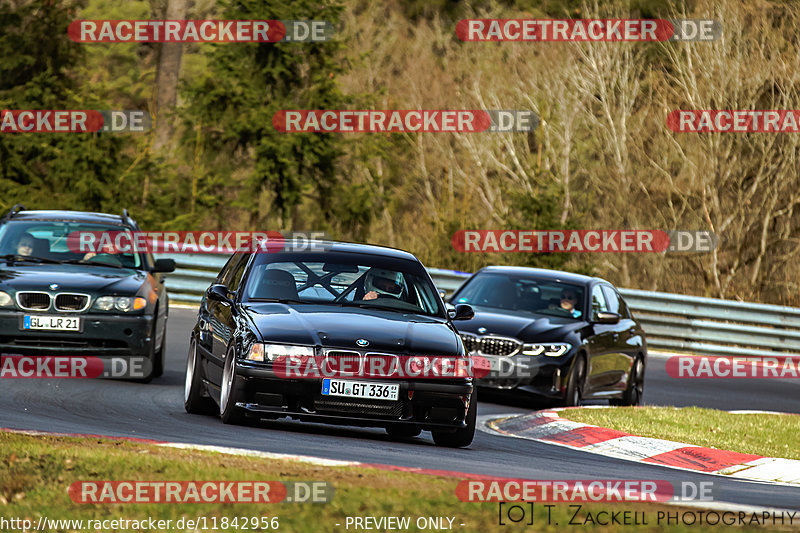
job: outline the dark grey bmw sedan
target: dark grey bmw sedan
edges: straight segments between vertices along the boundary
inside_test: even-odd
[[[546,397],[568,406],[577,406],[585,399],[607,399],[614,405],[640,405],[643,394],[647,349],[644,331],[615,287],[603,279],[559,271],[532,268],[491,266],[478,271],[455,292],[449,302],[456,304],[468,304],[475,310],[474,318],[459,323],[458,327],[467,350],[488,360],[492,370],[477,382],[479,387],[516,391]]]

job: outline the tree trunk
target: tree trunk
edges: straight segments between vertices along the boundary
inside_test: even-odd
[[[155,137],[153,147],[155,151],[162,149],[165,145],[169,144],[174,132],[174,124],[170,115],[174,110],[177,97],[177,91],[182,55],[182,43],[161,43],[156,81],[155,124]],[[184,20],[186,16],[188,0],[168,0],[166,15],[166,20]]]

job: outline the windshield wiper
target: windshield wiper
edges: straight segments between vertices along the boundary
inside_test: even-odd
[[[415,311],[399,309],[394,307],[363,303],[352,303],[348,305],[366,309],[378,309],[382,310],[391,311],[404,314],[409,313],[415,313]]]
[[[108,267],[117,268],[127,269],[133,267],[127,267],[123,265],[119,264],[115,264],[98,261],[88,261],[77,259],[64,259],[55,261],[56,263],[63,264],[75,264],[95,266],[104,266]]]
[[[8,254],[1,257],[4,260],[9,263],[18,262],[33,262],[40,263],[59,264],[60,261],[51,259],[32,256],[26,256],[15,254]]]
[[[263,302],[272,303],[295,304],[302,304],[313,303],[297,299],[279,298],[250,298],[247,302]]]

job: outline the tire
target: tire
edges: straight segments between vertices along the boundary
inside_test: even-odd
[[[631,369],[628,382],[628,386],[623,394],[622,399],[614,400],[610,400],[610,405],[625,406],[636,406],[641,405],[643,393],[644,384],[645,364],[642,356],[637,356]]]
[[[166,321],[165,319],[164,330],[162,340],[158,349],[153,355],[152,362],[153,369],[152,373],[152,377],[156,378],[162,376],[164,372],[165,358],[166,330]],[[154,334],[154,340],[155,338],[155,332]]]
[[[385,428],[388,435],[393,439],[406,439],[416,437],[421,433],[421,429],[419,426],[402,424],[396,424],[394,425],[390,425]]]
[[[466,416],[467,427],[459,429],[454,432],[445,432],[433,431],[432,434],[434,442],[437,446],[458,448],[469,446],[473,441],[476,427],[477,409],[477,389],[473,389],[470,400],[470,404]]]
[[[580,406],[583,396],[586,378],[586,360],[582,355],[578,355],[569,376],[566,393],[564,401],[564,406]]]
[[[241,378],[237,376],[235,372],[236,362],[236,356],[234,351],[231,347],[225,360],[220,391],[220,417],[223,423],[227,424],[242,425],[247,422],[243,410],[235,405],[241,395]]]
[[[157,318],[153,324],[153,329],[151,335],[152,341],[146,356],[149,362],[149,370],[148,374],[141,378],[134,378],[133,381],[146,384],[151,382],[153,378],[161,376],[163,373],[163,360],[161,361],[159,374],[159,357],[163,357],[163,343],[165,342],[166,332],[162,340],[162,345],[159,351],[155,348],[157,324]]]
[[[187,412],[193,414],[216,414],[215,405],[211,398],[203,396],[203,388],[200,359],[197,354],[196,340],[191,338],[187,362],[184,396],[184,407]]]

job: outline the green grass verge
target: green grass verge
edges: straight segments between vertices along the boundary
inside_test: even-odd
[[[793,459],[800,459],[800,447],[797,442],[800,431],[800,415],[734,414],[723,411],[693,407],[681,408],[653,407],[629,407],[606,409],[571,409],[559,412],[559,416],[571,420],[626,432],[631,434],[738,452]]]
[[[574,512],[567,503],[555,504],[548,524],[546,510],[540,502],[533,507],[533,526],[498,525],[498,504],[461,502],[454,493],[458,480],[444,477],[357,467],[324,467],[292,461],[272,460],[165,448],[123,441],[23,435],[0,432],[0,518],[29,518],[35,522],[43,515],[50,519],[116,519],[141,520],[149,517],[176,520],[182,517],[278,516],[280,525],[279,531],[302,532],[349,531],[344,528],[346,516],[410,516],[413,523],[419,516],[455,517],[453,532],[520,531],[587,531],[587,525],[568,525]],[[198,480],[327,481],[335,486],[335,496],[330,504],[118,504],[106,505],[73,503],[68,494],[69,484],[80,480],[140,480],[157,481]],[[621,529],[643,531],[723,531],[726,526],[666,525],[658,523],[658,512],[698,512],[660,504],[594,504],[583,506],[577,520],[583,524],[587,512],[628,510],[641,513],[647,525],[628,525],[588,526],[591,531],[617,531]],[[465,463],[478,454],[474,451],[461,450]],[[751,531],[751,527],[737,527],[736,531]],[[425,446],[420,445],[418,453],[425,453]],[[217,531],[236,531],[221,528]]]

